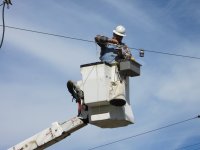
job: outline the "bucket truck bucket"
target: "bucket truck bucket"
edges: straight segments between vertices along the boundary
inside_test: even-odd
[[[131,63],[124,62],[120,65],[114,65],[102,62],[97,62],[93,63],[81,65],[82,80],[77,82],[81,89],[84,93],[84,102],[88,107],[89,123],[103,128],[113,128],[125,126],[134,123],[134,119],[132,109],[130,104],[129,95],[129,76],[134,76],[139,75],[140,64],[136,66]]]

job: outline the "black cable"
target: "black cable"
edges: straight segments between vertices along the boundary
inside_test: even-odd
[[[0,49],[2,47],[4,38],[5,30],[5,25],[4,16],[5,6],[5,2],[3,2],[2,15],[3,29],[1,41],[0,45]]]
[[[200,148],[196,148],[198,149],[192,149],[195,150],[200,150]]]
[[[35,33],[47,35],[58,37],[62,38],[66,38],[69,39],[82,41],[87,42],[95,42],[93,41],[84,39],[72,37],[62,35],[50,33],[39,31],[29,29],[19,28],[19,27],[5,26],[5,27],[18,30],[30,32]],[[0,26],[2,26],[1,24]]]
[[[100,145],[89,149],[88,150],[98,149],[97,148],[103,147],[116,143],[126,140],[133,138],[137,138],[136,137],[151,133],[152,132],[153,132],[163,129],[173,126],[179,124],[187,122],[195,119],[199,118],[199,116],[195,116],[197,117],[194,117],[181,121],[171,124],[158,128],[151,130],[140,133],[135,135],[120,139],[112,142]]]
[[[177,149],[174,150],[177,150],[185,149],[195,146],[200,145],[200,143],[196,143],[194,144],[189,145],[182,147],[181,147]]]
[[[69,39],[82,41],[85,42],[95,43],[95,41],[91,40],[84,39],[80,38],[73,37],[62,35],[56,34],[45,32],[39,31],[28,29],[21,28],[17,27],[9,26],[5,26],[5,27],[18,30],[30,32],[35,33],[47,35],[58,37],[63,38]],[[150,50],[142,49],[147,52],[150,52],[159,54],[168,55],[180,57],[194,59],[198,59],[199,61],[200,57],[191,56],[178,54],[172,53],[163,52],[159,51]],[[137,48],[129,47],[130,49],[134,49],[140,51],[141,49]],[[2,26],[1,24],[0,26]]]
[[[200,59],[200,57],[191,56],[179,54],[171,53],[157,51],[144,49],[133,48],[129,47],[130,49],[134,49],[139,51],[142,50],[148,52],[161,54],[175,56],[180,57],[184,57],[194,59]]]
[[[200,150],[200,147],[195,149],[189,149],[192,150]]]

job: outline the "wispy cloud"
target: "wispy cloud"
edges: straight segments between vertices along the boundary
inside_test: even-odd
[[[64,121],[76,115],[76,104],[71,103],[71,97],[66,88],[66,83],[67,79],[78,80],[82,79],[79,69],[80,64],[97,61],[98,59],[97,52],[95,44],[65,39],[10,29],[6,29],[6,34],[4,44],[4,50],[0,51],[1,55],[0,64],[1,71],[0,76],[0,114],[1,124],[0,133],[0,138],[4,146],[9,145],[11,146],[47,127],[54,121]],[[121,1],[110,0],[108,1],[62,1],[58,2],[54,0],[46,2],[37,0],[39,1],[25,1],[18,3],[7,12],[6,21],[8,25],[64,35],[92,40],[96,34],[101,34],[112,35],[112,30],[114,26],[120,23],[126,26],[127,30],[127,38],[125,39],[130,46],[141,46],[147,49],[166,51],[188,55],[199,56],[199,47],[198,40],[187,35],[183,36],[180,31],[187,31],[197,37],[199,32],[187,27],[198,26],[198,19],[193,25],[189,24],[179,27],[178,18],[173,14],[179,15],[183,13],[182,23],[187,23],[187,17],[191,16],[195,18],[199,17],[199,11],[192,2],[170,1],[160,4],[159,2],[129,1],[131,0]],[[93,126],[89,126],[79,131],[63,142],[57,144],[50,149],[63,149],[66,147],[77,150],[80,146],[86,149],[104,143],[136,134],[151,129],[165,125],[168,123],[186,118],[192,114],[196,114],[198,110],[199,102],[199,61],[150,53],[145,53],[145,57],[139,60],[143,65],[141,69],[141,76],[130,80],[131,101],[136,120],[135,124],[127,127],[109,130],[104,130]],[[119,149],[121,144],[128,149],[134,148],[137,149],[146,149],[148,145],[152,149],[158,149],[168,142],[170,147],[177,147],[186,141],[187,137],[200,136],[195,132],[199,128],[191,123],[189,124],[165,131],[160,134],[152,134],[138,139],[134,139],[136,142],[125,141],[118,144],[106,147],[105,149],[113,148]],[[193,9],[195,13],[183,11],[187,3]],[[23,124],[23,126],[12,126],[17,123]],[[182,131],[188,129],[183,135]],[[98,139],[93,141],[91,145],[91,139]],[[143,143],[144,139],[146,144]]]

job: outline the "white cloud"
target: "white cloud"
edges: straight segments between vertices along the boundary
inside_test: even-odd
[[[199,92],[200,88],[199,90],[200,81],[198,77],[199,77],[200,73],[198,70],[198,68],[199,68],[197,64],[189,64],[191,65],[177,66],[173,68],[173,73],[170,73],[168,77],[165,77],[161,83],[161,87],[159,91],[158,90],[158,95],[161,99],[165,99],[175,101],[181,101],[179,102],[187,101],[194,102],[192,101],[197,101],[200,93]]]
[[[74,41],[68,40],[58,39],[54,37],[48,37],[36,34],[37,35],[30,35],[30,33],[23,33],[24,38],[18,38],[18,34],[19,35],[21,31],[10,31],[8,32],[7,33],[7,38],[10,40],[7,42],[11,42],[17,46],[19,50],[23,51],[31,55],[39,58],[49,63],[53,66],[63,71],[68,70],[72,71],[76,69],[77,70],[79,70],[79,67],[80,63],[86,62],[86,57],[87,59],[88,60],[92,60],[95,53],[95,49],[93,53],[91,53],[89,49],[85,48],[85,45],[75,45]],[[95,47],[91,45],[91,47],[93,47],[94,48]],[[81,52],[81,56],[80,58],[80,54]]]
[[[146,30],[155,30],[155,29],[159,30],[158,26],[156,25],[155,24],[154,20],[146,13],[141,9],[143,8],[139,8],[136,1],[117,1],[117,2],[113,0],[108,1],[104,0],[104,2],[113,7],[114,7],[113,10],[116,10],[116,14],[120,14],[127,19],[128,22],[123,22],[123,23],[128,25],[130,23],[135,25],[133,26],[139,26]]]
[[[166,76],[163,77],[161,82],[160,83],[160,87],[158,90],[158,98],[172,101],[185,102],[189,102],[194,103],[194,105],[198,102],[198,98],[200,95],[199,91],[200,89],[199,84],[200,86],[200,81],[199,77],[200,75],[199,64],[199,60],[197,59],[181,58],[174,58],[173,61],[170,61],[171,65],[167,68],[165,69],[169,70]],[[200,46],[196,41],[189,41],[185,39],[183,39],[184,43],[179,43],[179,46],[177,46],[178,52],[180,54],[199,57],[198,56],[198,50]]]
[[[9,145],[15,144],[24,139],[49,126],[52,122],[57,120],[62,122],[76,115],[76,104],[72,104],[70,95],[66,93],[65,83],[68,78],[81,79],[79,65],[83,63],[97,61],[96,48],[94,44],[76,41],[10,29],[7,29],[4,47],[6,52],[15,52],[21,54],[26,53],[22,57],[16,56],[19,59],[11,60],[4,59],[2,64],[7,64],[10,70],[5,69],[4,75],[8,74],[0,79],[0,96],[1,102],[0,117],[2,121],[0,133],[7,136],[0,136],[2,143]],[[165,125],[171,121],[175,122],[195,113],[198,109],[199,104],[198,100],[199,94],[199,60],[194,61],[188,59],[159,55],[145,54],[140,77],[131,79],[131,95],[132,105],[136,120],[136,124],[123,128],[109,130],[105,130],[90,126],[77,132],[62,142],[48,149],[63,149],[67,147],[74,149],[81,146],[86,148],[90,148],[88,145],[94,146],[148,130]],[[63,5],[54,1],[48,2],[48,7],[43,7],[45,2],[37,1],[37,4],[30,2],[17,3],[16,8],[13,7],[12,15],[9,15],[8,24],[17,26],[46,32],[57,33],[68,36],[93,39],[94,35],[100,33],[109,31],[115,22],[121,22],[128,26],[127,30],[131,33],[136,30],[139,30],[138,34],[134,34],[134,38],[139,40],[142,45],[153,45],[167,49],[171,48],[180,53],[197,56],[199,47],[197,40],[191,41],[186,37],[182,37],[171,28],[166,26],[155,13],[155,9],[160,9],[149,5],[149,10],[147,11],[137,4],[137,1],[116,1],[104,1],[105,5],[113,6],[115,11],[109,11],[110,14],[87,9],[77,3],[67,1],[68,5]],[[151,139],[160,139],[160,135],[156,134],[147,136],[146,138],[142,137],[134,143],[130,142],[122,142],[123,147],[125,145],[127,149],[134,146],[137,148],[144,148],[141,142],[145,138],[147,145],[152,145],[152,150],[157,142],[165,143],[165,140],[170,142],[170,138],[162,137],[164,141],[150,140]],[[35,58],[47,67],[46,72],[39,71],[45,67],[35,65],[36,62],[24,61],[23,57],[27,57]],[[181,141],[187,136],[192,136],[197,134],[195,132],[189,133],[185,132],[185,136]],[[173,141],[181,138],[182,134],[177,135],[174,135]],[[165,136],[174,132],[170,130],[162,132]],[[145,32],[148,32],[151,39],[145,40]],[[15,64],[21,57],[23,65]],[[13,45],[14,49],[7,49],[7,45]],[[38,71],[41,76],[30,75]],[[24,125],[13,127],[16,122]],[[173,24],[173,19],[171,18],[168,25]],[[171,3],[168,9],[172,8],[174,4]],[[119,149],[118,144],[112,146]],[[176,133],[183,131],[177,129]],[[9,58],[10,54],[3,57]],[[197,126],[192,130],[198,130]],[[30,77],[30,81],[26,80]],[[110,149],[109,145],[106,149]],[[141,33],[142,30],[146,31]]]

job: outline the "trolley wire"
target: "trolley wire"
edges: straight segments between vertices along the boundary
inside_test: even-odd
[[[97,149],[103,147],[117,143],[123,141],[130,139],[135,138],[139,136],[140,136],[154,132],[160,130],[173,126],[187,122],[195,119],[200,118],[200,115],[194,117],[181,121],[171,124],[161,127],[147,131],[133,135],[128,137],[113,141],[114,142],[111,142],[104,144],[91,148],[87,149],[90,150]]]
[[[69,36],[61,35],[62,34],[57,34],[46,32],[33,30],[31,29],[27,29],[18,27],[10,26],[5,26],[7,28],[18,30],[30,32],[35,33],[51,36],[59,37],[60,38],[64,38],[68,39],[81,41],[86,42],[95,43],[95,41],[94,40],[90,40],[86,39],[73,37]],[[200,57],[185,55],[180,54],[172,53],[165,52],[152,50],[142,49],[142,50],[146,52],[148,52],[160,54],[173,56],[185,58],[196,59],[198,59],[199,61]],[[140,51],[141,49],[132,47],[129,47],[129,49]],[[3,25],[0,25],[0,26],[4,26]]]

